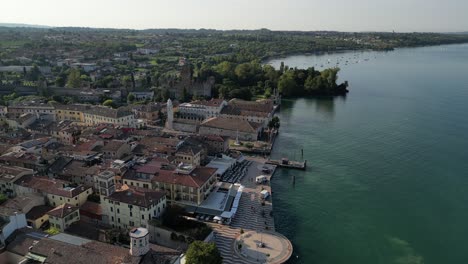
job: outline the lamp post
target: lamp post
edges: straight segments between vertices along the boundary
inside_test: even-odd
[[[16,226],[15,230],[19,229],[18,228],[17,216],[18,212],[14,212],[15,218],[14,222],[15,220],[15,228]]]

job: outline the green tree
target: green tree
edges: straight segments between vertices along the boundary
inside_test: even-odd
[[[251,90],[247,87],[245,87],[243,88],[230,90],[229,93],[229,98],[237,98],[245,100],[251,100],[252,96]]]
[[[55,85],[58,87],[64,87],[66,83],[65,77],[64,79],[62,76],[58,76],[55,80]]]
[[[31,69],[29,73],[26,74],[27,78],[27,80],[32,81],[38,81],[40,76],[41,76],[41,73],[37,65],[34,65]],[[24,70],[26,69],[24,68],[23,68]]]
[[[224,85],[221,85],[218,90],[218,91],[219,98],[226,99],[224,98],[228,98],[229,94],[229,87]]]
[[[126,75],[126,77],[125,75],[122,79],[122,84],[123,84],[125,88],[130,88],[132,85],[132,80],[131,76]]]
[[[18,95],[14,92],[8,95],[4,95],[3,98],[3,99],[7,104],[17,98],[18,98]]]
[[[190,95],[189,95],[187,90],[185,86],[184,87],[182,93],[182,99],[181,97],[182,102],[186,102],[189,101],[190,97]]]
[[[251,74],[250,63],[243,63],[238,65],[237,65],[234,72],[235,72],[236,76],[239,80],[241,82],[246,82],[251,76]]]
[[[6,201],[8,200],[7,196],[2,193],[0,193],[0,204],[2,204]]]
[[[81,87],[81,75],[79,70],[77,69],[71,69],[67,79],[67,87],[73,88],[77,88]]]
[[[135,95],[133,93],[129,93],[127,97],[127,102],[131,103],[135,101]]]
[[[280,70],[279,68],[280,73],[283,73],[285,69],[285,65],[283,61],[282,61],[280,65]]]
[[[105,100],[103,103],[103,106],[111,107],[114,108],[115,106],[114,101],[111,99],[107,99],[109,100]]]
[[[214,67],[215,71],[219,74],[224,77],[231,77],[234,67],[232,63],[228,61],[223,61]]]
[[[270,87],[268,87],[267,89],[266,87],[264,94],[265,98],[270,98],[272,94],[272,91]]]
[[[215,244],[216,243],[207,243],[200,241],[195,241],[191,243],[186,253],[186,264],[222,264],[222,258],[220,253]]]
[[[162,92],[162,98],[163,102],[166,102],[170,97],[170,93],[168,89],[164,89]]]
[[[60,230],[59,229],[54,227],[51,227],[45,231],[47,234],[52,235],[56,235],[60,233]]]
[[[275,116],[272,118],[273,119],[269,121],[268,126],[271,129],[279,129],[280,125],[280,121],[279,117]]]
[[[87,82],[91,82],[91,78],[87,75],[84,74],[80,76],[81,81]]]
[[[278,83],[278,88],[281,93],[286,97],[295,95],[297,87],[297,84],[294,78],[293,72],[292,71],[288,71],[281,75],[281,76]]]

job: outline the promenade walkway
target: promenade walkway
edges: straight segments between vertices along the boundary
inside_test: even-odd
[[[272,210],[271,195],[262,206],[260,195],[262,188],[271,192],[269,181],[265,184],[255,184],[255,177],[262,174],[262,168],[264,165],[263,159],[248,158],[254,162],[248,168],[247,175],[242,179],[241,184],[245,187],[242,195],[237,213],[230,226],[225,226],[218,224],[211,224],[216,233],[216,244],[223,257],[223,262],[228,264],[235,263],[265,263],[265,259],[261,258],[257,261],[251,256],[258,255],[252,245],[252,241],[244,241],[246,236],[241,236],[241,230],[246,234],[256,234],[248,236],[253,238],[256,236],[263,237],[262,233],[266,233],[265,237],[267,241],[269,236],[276,239],[270,239],[271,243],[268,244],[273,252],[267,253],[273,256],[278,256],[275,259],[271,258],[271,261],[266,261],[269,263],[282,263],[282,260],[289,258],[292,253],[292,247],[289,241],[285,237],[275,233],[274,223],[274,219],[270,213]],[[244,248],[238,249],[239,239],[246,242],[242,242]],[[270,180],[271,175],[268,175],[268,180]],[[266,165],[272,168],[274,166]]]

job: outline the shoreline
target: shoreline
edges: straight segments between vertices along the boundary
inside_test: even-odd
[[[248,168],[247,173],[240,183],[244,188],[240,201],[238,210],[230,225],[222,225],[215,223],[210,223],[215,233],[215,241],[223,257],[223,263],[244,263],[248,264],[253,263],[272,263],[277,264],[284,263],[291,258],[293,251],[292,242],[283,234],[276,231],[271,184],[272,179],[277,170],[277,166],[265,164],[266,159],[259,156],[245,156],[245,159],[253,162]],[[256,176],[263,175],[267,176],[267,181],[261,184],[256,183]],[[269,196],[264,200],[260,192],[264,190],[269,191]],[[270,237],[266,240],[262,240],[265,246],[258,247],[258,242],[261,241],[261,237]],[[268,175],[262,171],[264,166],[268,167],[271,171]]]
[[[363,49],[349,49],[332,51],[302,52],[294,52],[286,54],[266,56],[267,57],[260,59],[260,63],[264,65],[270,65],[270,61],[283,59],[294,56],[321,56],[337,54],[345,53],[362,52],[390,52],[403,49],[414,49],[428,47],[452,46],[455,45],[464,45],[468,44],[468,42],[461,42],[459,43],[447,43],[443,44],[437,43],[424,45],[408,46],[403,46],[393,47],[389,49],[371,49],[367,48]],[[290,65],[285,64],[286,67]]]

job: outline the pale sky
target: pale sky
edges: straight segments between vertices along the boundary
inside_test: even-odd
[[[468,31],[468,0],[462,0],[272,0],[114,0],[0,0],[0,23],[20,23],[56,26],[73,26],[144,29],[149,28],[186,28],[249,29],[268,28],[274,30],[326,30],[349,31],[394,31],[402,32],[425,31]]]

